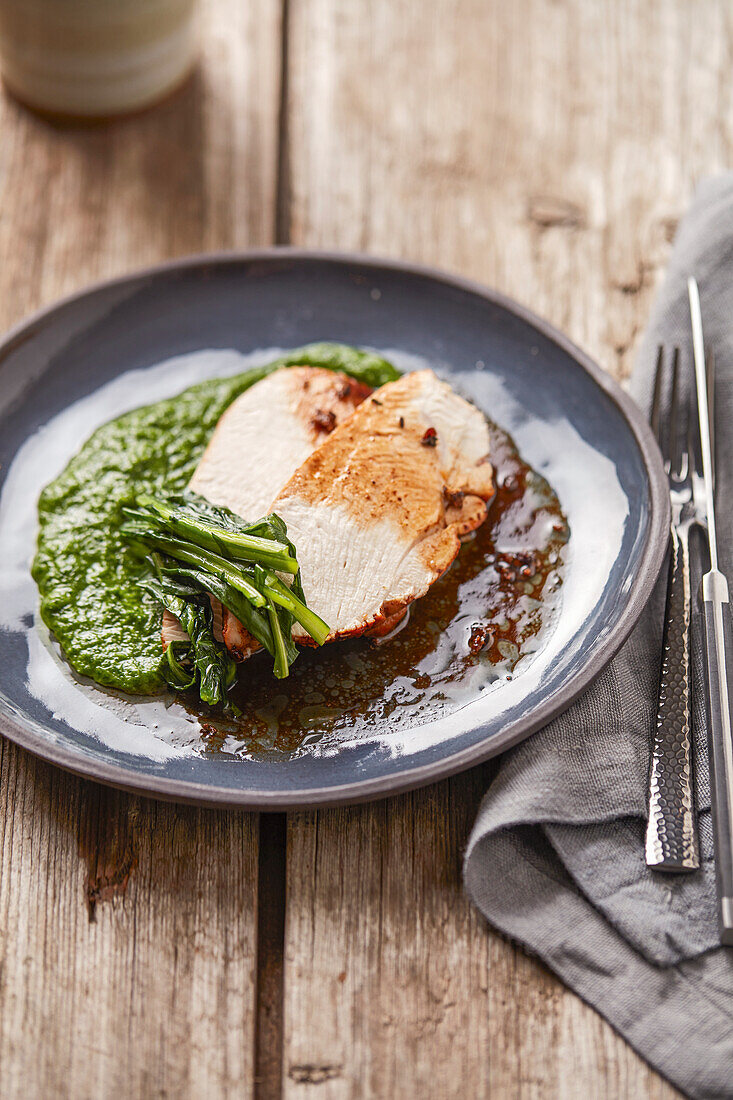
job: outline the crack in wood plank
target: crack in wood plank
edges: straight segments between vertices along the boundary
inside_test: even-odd
[[[280,71],[279,103],[278,110],[278,135],[275,208],[275,244],[290,244],[291,222],[291,196],[289,130],[289,84],[290,0],[281,0]]]
[[[87,867],[84,886],[89,923],[96,921],[97,905],[124,896],[138,860],[138,846],[137,827],[139,812],[137,800],[112,789],[89,783],[87,800],[79,834],[79,855],[85,860]]]
[[[286,859],[287,825],[286,815],[262,813],[260,817],[259,842],[256,1004],[254,1100],[279,1100],[282,1093],[283,1012],[284,952],[286,908]]]
[[[584,228],[587,220],[585,212],[579,204],[562,197],[546,195],[544,196],[531,196],[528,202],[527,213],[527,218],[541,229],[557,228],[572,229]]]
[[[301,1084],[317,1085],[341,1077],[343,1068],[342,1064],[328,1064],[305,1063],[291,1065],[288,1070],[288,1077],[296,1083]]]

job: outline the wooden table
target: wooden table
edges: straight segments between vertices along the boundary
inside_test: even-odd
[[[0,325],[7,327],[41,304],[98,279],[178,254],[281,242],[373,252],[434,263],[496,286],[550,318],[620,378],[626,377],[679,218],[698,178],[729,163],[733,146],[733,9],[723,0],[321,0],[205,0],[201,70],[183,91],[159,108],[131,120],[94,128],[52,128],[6,98],[0,104]],[[0,1091],[4,1097],[286,1097],[297,1100],[355,1097],[668,1097],[675,1095],[601,1019],[533,960],[487,929],[460,889],[461,852],[492,769],[484,767],[417,793],[366,807],[271,817],[183,808],[124,795],[66,775],[3,742],[0,746]]]

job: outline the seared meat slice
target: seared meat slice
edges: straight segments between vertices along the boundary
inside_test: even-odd
[[[178,619],[164,608],[161,626],[161,637],[164,649],[170,642],[188,640],[188,635],[183,629]],[[213,614],[212,631],[216,639],[220,642],[224,640],[223,633],[223,614],[224,610],[218,600],[210,597]]]
[[[212,502],[229,508],[246,519],[254,520],[269,512],[274,497],[313,449],[371,393],[371,388],[343,374],[319,368],[304,366],[278,370],[246,391],[223,413],[188,486]],[[258,644],[216,600],[212,600],[215,637],[225,640],[236,659],[243,660],[259,648]],[[173,640],[185,640],[187,636],[174,617],[165,611],[162,618],[161,637],[164,648]],[[256,477],[253,457],[256,453]]]
[[[223,414],[190,482],[190,488],[215,504],[225,506],[246,519],[254,520],[268,513],[275,497],[298,467],[329,433],[348,416],[371,391],[369,387],[342,374],[323,369],[304,366],[278,370],[240,395]]]
[[[486,517],[486,503],[494,494],[487,422],[481,412],[458,396],[430,370],[407,375],[378,389],[304,461],[272,503],[272,510],[282,517],[297,549],[305,595],[310,607],[331,626],[330,640],[364,633],[397,618],[407,605],[424,594],[451,564],[460,549],[460,536],[479,526]],[[311,641],[297,624],[292,635],[303,644]]]
[[[167,648],[171,642],[180,641],[187,641],[189,637],[180,624],[179,620],[170,612],[164,608],[161,623],[161,639],[163,648]]]

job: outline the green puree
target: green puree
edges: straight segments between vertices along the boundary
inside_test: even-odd
[[[221,414],[238,395],[276,369],[296,365],[311,365],[344,372],[375,387],[399,377],[397,370],[379,356],[337,344],[314,344],[290,352],[271,364],[228,378],[211,380],[195,385],[175,397],[131,411],[99,428],[76,454],[59,477],[44,489],[39,499],[39,538],[32,573],[41,594],[40,613],[75,670],[105,686],[137,694],[154,694],[167,690],[157,671],[161,656],[161,607],[150,597],[142,594],[136,582],[147,568],[125,548],[119,533],[119,502],[134,493],[184,490]]]

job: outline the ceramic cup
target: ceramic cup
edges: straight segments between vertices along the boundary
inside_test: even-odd
[[[30,107],[54,115],[78,117],[106,117],[137,110],[156,101],[183,81],[193,65],[195,48],[194,17],[195,0],[0,0],[0,64],[4,81],[11,92]]]

